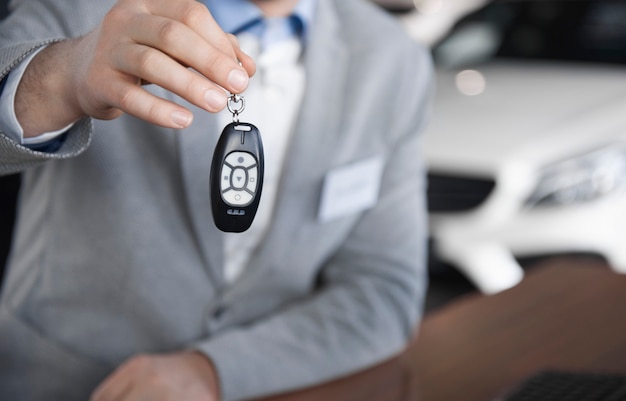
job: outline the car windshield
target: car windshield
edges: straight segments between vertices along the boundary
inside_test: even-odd
[[[453,68],[485,62],[495,58],[533,59],[613,63],[626,64],[626,1],[603,1],[599,0],[587,1],[553,1],[547,0],[525,1],[503,1],[493,2],[460,20],[446,37],[432,49],[436,61],[440,66]]]

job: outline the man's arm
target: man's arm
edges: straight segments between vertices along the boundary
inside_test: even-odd
[[[114,119],[124,112],[157,125],[174,128],[188,127],[192,120],[191,112],[179,105],[157,97],[142,89],[141,83],[153,83],[171,91],[207,111],[216,112],[226,106],[226,90],[236,93],[243,91],[255,69],[253,61],[239,49],[235,39],[221,30],[204,5],[192,0],[171,1],[161,0],[122,0],[114,5],[97,28],[84,36],[52,44],[38,54],[27,68],[16,95],[16,115],[24,130],[24,136],[28,137],[59,129],[85,116],[101,119]]]

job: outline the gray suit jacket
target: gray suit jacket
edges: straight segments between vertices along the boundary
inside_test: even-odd
[[[222,274],[222,235],[212,223],[208,180],[212,152],[220,131],[214,116],[194,108],[195,124],[182,132],[155,127],[126,115],[113,121],[83,120],[71,129],[62,148],[55,154],[33,152],[0,135],[0,172],[24,171],[17,230],[0,306],[0,399],[16,401],[85,401],[95,385],[125,359],[137,353],[167,352],[195,347],[209,355],[217,366],[224,400],[235,400],[313,385],[369,366],[400,351],[413,333],[420,316],[425,286],[426,218],[419,134],[430,104],[431,66],[427,52],[406,38],[396,22],[363,0],[321,0],[306,55],[307,88],[284,169],[273,224],[249,267],[236,283],[227,286]],[[4,76],[24,56],[45,43],[89,32],[112,5],[112,0],[20,0],[12,16],[0,28],[0,76]],[[379,198],[374,207],[321,223],[317,218],[324,177],[334,169],[376,156],[385,162]],[[172,95],[156,87],[154,93],[173,99]]]

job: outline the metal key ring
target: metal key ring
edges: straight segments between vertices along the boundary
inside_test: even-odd
[[[228,110],[233,114],[233,120],[238,123],[238,115],[244,111],[245,107],[245,102],[244,97],[238,94],[231,94],[228,99],[227,106]],[[234,107],[239,104],[241,105],[237,108]]]

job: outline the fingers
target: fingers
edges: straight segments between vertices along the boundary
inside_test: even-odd
[[[112,96],[110,102],[112,106],[138,118],[164,127],[179,128],[184,128],[190,125],[193,120],[193,114],[188,110],[181,106],[152,94],[135,84],[121,81],[113,84],[111,88]]]
[[[214,41],[209,42],[188,26],[178,21],[168,18],[144,14],[135,18],[129,33],[134,43],[152,48],[157,49],[182,65],[190,67],[199,72],[213,82],[234,93],[240,93],[247,87],[249,75],[245,68],[239,65],[238,56],[247,59],[223,31],[214,32]],[[157,68],[156,63],[152,63],[148,66],[144,66],[143,71],[149,72],[149,68]],[[145,76],[140,77],[153,82]],[[147,61],[156,61],[149,59],[141,59]],[[137,50],[143,52],[143,48]]]
[[[227,34],[236,52],[237,58],[242,66],[247,72],[249,76],[253,76],[256,72],[256,65],[252,58],[245,53],[240,49],[238,40],[233,34]]]
[[[250,77],[254,74],[256,68],[251,58],[240,50],[237,40],[234,35],[225,33],[217,23],[206,6],[201,3],[194,0],[190,0],[175,2],[168,0],[153,0],[150,9],[153,14],[157,15],[166,16],[182,23],[190,28],[208,42],[214,43],[219,50],[241,62],[243,67]]]
[[[217,23],[205,5],[195,0],[174,1],[168,0],[151,0],[149,4],[149,12],[155,16],[161,16],[179,23],[199,36],[202,41],[187,42],[183,43],[181,38],[190,39],[177,24],[166,23],[152,31],[149,26],[141,32],[156,32],[157,47],[168,53],[179,46],[185,46],[192,49],[188,55],[194,53],[198,54],[207,48],[202,43],[209,43],[213,48],[209,54],[203,57],[217,56],[218,60],[213,61],[229,68],[246,73],[246,80],[245,85],[247,85],[247,77],[253,75],[255,69],[253,60],[240,50],[238,43],[233,35],[225,33]],[[234,93],[238,93],[246,89],[230,85],[228,81],[222,79],[227,76],[222,69],[222,75],[215,82]],[[206,72],[206,64],[202,65],[188,64],[194,68],[203,73]],[[221,55],[214,54],[215,50],[221,51]],[[221,57],[226,57],[228,61],[221,60]],[[241,67],[238,61],[242,61]]]
[[[163,53],[151,47],[134,45],[126,46],[119,50],[122,55],[119,66],[122,71],[130,75],[143,78],[143,80],[162,87],[172,92],[179,94],[188,101],[211,112],[216,112],[221,110],[226,106],[227,96],[222,88],[198,73],[188,69]]]
[[[85,72],[76,87],[88,90],[77,91],[86,114],[106,119],[108,107],[117,109],[152,123],[166,127],[181,128],[188,126],[193,117],[190,111],[179,105],[153,95],[139,86],[138,82],[148,82],[163,87],[193,104],[210,112],[220,111],[227,105],[227,92],[240,93],[246,89],[250,77],[256,68],[253,60],[241,50],[235,37],[222,31],[206,7],[196,0],[119,0],[107,15],[98,30],[94,31],[95,38],[88,43],[92,57],[85,68],[78,69]]]

